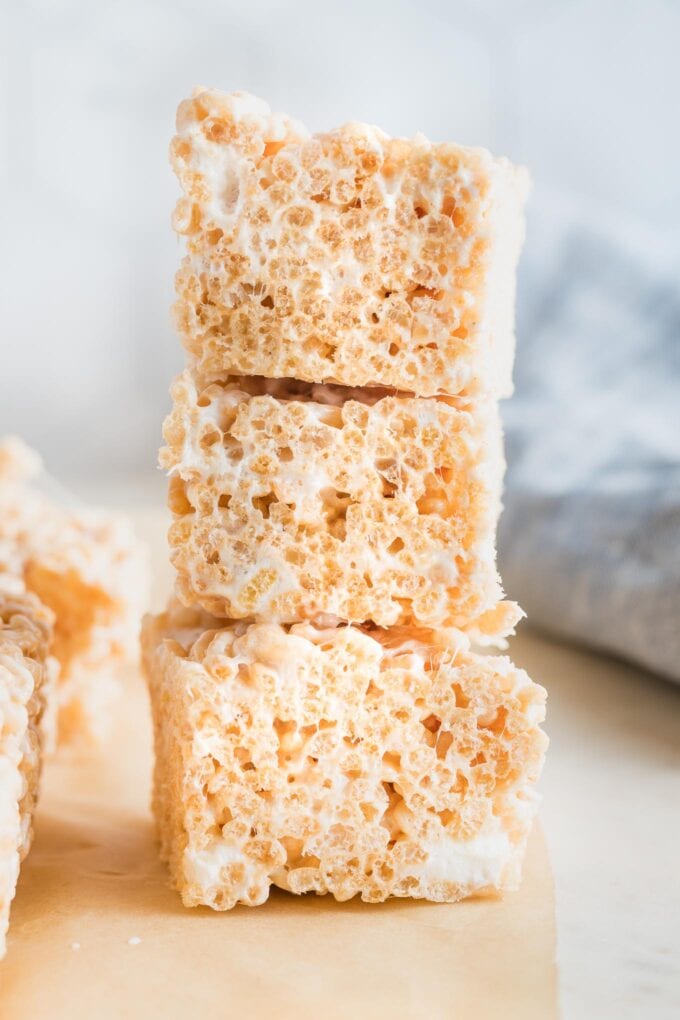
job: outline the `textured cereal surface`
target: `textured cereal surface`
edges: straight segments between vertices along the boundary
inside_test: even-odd
[[[296,893],[330,893],[341,901],[357,895],[372,903],[395,895],[444,901],[515,888],[519,879],[522,855],[536,805],[535,787],[547,742],[538,725],[543,720],[545,692],[505,658],[475,656],[456,632],[394,628],[389,631],[295,625],[221,623],[197,611],[174,608],[167,615],[146,618],[143,630],[144,655],[154,714],[156,760],[154,805],[163,856],[185,904],[228,909],[239,903],[255,905],[266,901],[272,884]]]
[[[5,588],[33,591],[55,614],[53,653],[60,666],[55,692],[60,741],[77,738],[99,738],[107,732],[109,703],[119,690],[116,674],[125,664],[136,659],[139,619],[146,603],[148,581],[145,555],[126,519],[111,514],[73,506],[47,495],[42,481],[38,479],[40,460],[19,440],[12,438],[0,442],[0,581]]]
[[[49,665],[48,654],[52,633],[52,614],[33,596],[0,590],[0,959],[5,953],[5,939],[8,927],[10,907],[14,896],[21,862],[29,850],[32,838],[32,819],[37,797],[40,772],[42,743],[41,729],[45,703],[45,686]]]
[[[450,625],[490,639],[507,634],[519,617],[516,606],[503,602],[495,564],[495,540],[503,467],[500,424],[495,408],[472,404],[456,407],[453,400],[388,395],[378,390],[351,391],[335,386],[240,378],[198,387],[188,371],[173,386],[174,408],[165,425],[166,446],[160,461],[171,472],[170,503],[175,518],[169,534],[172,560],[178,572],[178,594],[186,605],[197,603],[217,616],[287,622],[328,614],[356,622],[372,621],[383,627],[396,624]]]
[[[514,339],[515,270],[524,232],[523,207],[528,187],[527,173],[483,150],[429,142],[421,135],[411,141],[390,138],[377,128],[355,123],[313,137],[302,125],[270,110],[267,104],[247,94],[200,90],[180,105],[170,158],[184,192],[175,212],[174,228],[187,239],[187,253],[176,279],[176,321],[186,348],[204,377],[228,373],[357,385],[385,385],[427,396],[438,393],[510,392]]]

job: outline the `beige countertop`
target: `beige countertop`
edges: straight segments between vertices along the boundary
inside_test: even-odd
[[[546,835],[556,887],[557,953],[561,1002],[565,1018],[649,1018],[655,1020],[680,1017],[680,688],[624,663],[541,637],[524,626],[512,643],[511,653],[549,692],[547,730],[552,740],[542,781],[543,803],[540,817]]]

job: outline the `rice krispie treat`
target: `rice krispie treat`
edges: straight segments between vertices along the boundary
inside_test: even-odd
[[[107,733],[110,700],[119,692],[119,673],[138,658],[139,619],[146,605],[148,582],[145,554],[126,518],[103,512],[67,505],[63,500],[49,498],[35,482],[41,466],[39,458],[18,439],[10,438],[0,444],[0,578],[3,585],[33,591],[55,614],[53,653],[60,666],[55,695],[60,741],[83,737],[98,739]]]
[[[412,140],[392,139],[376,128],[354,122],[319,136],[248,94],[198,90],[180,106],[170,158],[184,192],[175,212],[174,229],[187,237],[187,254],[177,277],[176,322],[187,349],[202,375],[214,378],[228,373],[364,386],[388,386],[422,395],[488,392],[501,396],[510,392],[514,339],[515,271],[524,232],[523,207],[528,188],[528,174],[483,150],[430,142],[420,134]]]
[[[41,728],[45,704],[45,687],[49,672],[48,652],[52,634],[53,615],[33,596],[0,590],[0,959],[5,955],[5,938],[9,922],[10,905],[14,897],[21,862],[29,850],[32,838],[32,819],[37,797],[41,762]]]
[[[160,462],[171,473],[169,502],[175,518],[169,534],[172,561],[178,572],[177,591],[185,605],[197,603],[217,616],[287,622],[328,614],[354,622],[456,626],[489,641],[509,633],[520,615],[514,603],[504,603],[495,564],[495,531],[499,512],[503,464],[500,423],[495,407],[456,406],[456,400],[389,395],[386,391],[241,377],[198,387],[188,371],[173,386],[174,408],[164,427],[166,443]]]
[[[547,742],[539,726],[544,716],[545,692],[505,658],[472,655],[460,633],[400,628],[368,631],[351,626],[318,628],[309,623],[286,625],[217,621],[197,611],[175,608],[161,617],[147,617],[143,629],[144,654],[154,714],[156,759],[154,804],[163,857],[169,864],[173,882],[187,906],[204,904],[220,910],[265,902],[272,884],[293,892],[331,893],[341,901],[357,895],[372,903],[394,895],[452,902],[468,895],[515,889],[537,799],[534,790]]]

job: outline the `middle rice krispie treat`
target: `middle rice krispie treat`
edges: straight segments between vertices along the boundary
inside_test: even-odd
[[[255,905],[266,901],[272,884],[296,893],[330,893],[342,901],[356,895],[369,902],[395,896],[454,901],[472,894],[513,889],[518,883],[523,852],[537,804],[535,789],[547,741],[539,726],[543,718],[545,692],[505,658],[474,655],[458,632],[399,629],[368,631],[350,626],[318,628],[309,623],[295,625],[226,623],[196,611],[176,608],[159,617],[147,617],[143,630],[144,657],[153,707],[156,757],[154,803],[162,854],[185,904],[228,909],[239,903]]]
[[[43,739],[42,728],[46,704],[46,689],[51,673],[51,665],[48,655],[52,634],[53,615],[33,596],[0,590],[0,959],[4,956],[11,901],[14,897],[21,862],[28,852],[32,839],[32,820],[37,798],[41,764]]]
[[[165,425],[161,463],[171,474],[169,503],[175,519],[169,534],[172,561],[178,572],[177,591],[185,605],[198,604],[218,616],[288,622],[326,614],[354,622],[455,626],[482,640],[495,640],[511,631],[520,614],[514,604],[504,602],[495,562],[495,531],[499,513],[503,466],[500,424],[496,407],[443,398],[417,398],[376,389],[352,390],[336,386],[240,377],[200,386],[188,370],[174,383],[174,408]]]

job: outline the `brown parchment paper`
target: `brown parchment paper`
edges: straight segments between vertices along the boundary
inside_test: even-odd
[[[223,913],[183,908],[158,860],[148,805],[152,759],[149,710],[142,678],[133,676],[120,706],[114,738],[106,747],[81,757],[63,756],[46,762],[33,849],[24,863],[11,917],[7,956],[0,966],[0,1020],[32,1020],[222,1018],[321,1020],[373,1018],[512,1018],[550,1020],[557,1015],[553,887],[542,833],[536,827],[529,847],[522,890],[501,900],[476,900],[450,906],[399,900],[379,905],[336,903],[329,897],[295,897],[274,890],[266,905]]]

